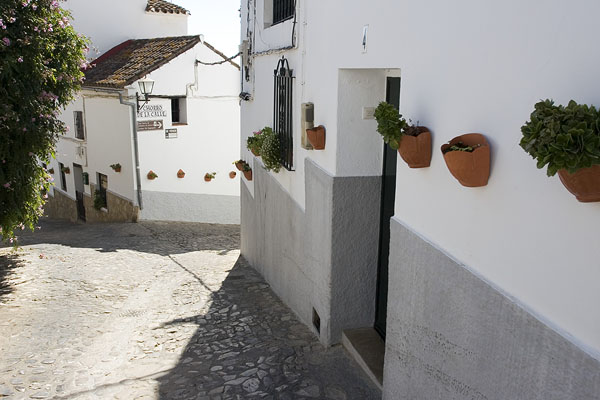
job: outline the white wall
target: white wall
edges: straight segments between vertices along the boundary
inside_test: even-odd
[[[60,6],[72,12],[74,28],[92,40],[93,46],[99,50],[99,55],[109,50],[113,47],[129,39],[137,39],[188,35],[188,15],[147,12],[145,11],[147,0],[104,0],[100,1],[78,0],[67,0]],[[90,52],[90,57],[96,58],[96,54]]]
[[[61,120],[67,124],[69,131],[65,136],[60,137],[57,145],[56,158],[49,167],[53,167],[55,171],[54,178],[56,187],[60,189],[60,171],[58,167],[58,161],[71,168],[71,173],[66,175],[67,183],[67,194],[74,199],[75,195],[75,186],[73,169],[73,162],[82,165],[83,172],[88,172],[90,183],[97,184],[97,173],[102,173],[108,177],[108,190],[134,202],[134,176],[131,127],[131,112],[128,106],[120,105],[116,95],[88,90],[84,90],[76,100],[70,104],[60,116]],[[76,139],[73,112],[83,110],[85,125],[85,140]],[[87,156],[83,158],[78,156],[77,147],[85,147]],[[120,163],[123,170],[119,173],[114,172],[110,165]],[[85,193],[90,194],[90,185],[85,185]]]
[[[138,117],[139,121],[150,120],[162,120],[165,125],[162,130],[138,131],[143,191],[170,192],[239,196],[239,180],[241,175],[232,163],[239,158],[240,145],[239,140],[240,121],[239,116],[239,70],[229,63],[212,66],[198,65],[198,86],[189,90],[187,100],[187,125],[173,125],[171,121],[171,103],[169,98],[151,98],[149,106],[161,106],[166,113],[166,117]],[[196,59],[206,62],[215,62],[223,59],[201,43],[147,76],[155,81],[153,96],[186,96],[186,86],[195,84],[194,63]],[[165,129],[177,128],[177,139],[165,139]],[[204,181],[204,174],[217,172],[216,178],[208,183]],[[160,177],[154,180],[149,180],[145,177],[151,169]],[[181,168],[186,174],[184,179],[177,178],[177,172]],[[236,178],[230,179],[228,175],[230,171],[238,172]],[[132,87],[132,92],[138,87],[136,82]]]
[[[600,65],[600,53],[595,52],[595,17],[600,11],[600,4],[583,0],[565,3],[557,0],[525,2],[514,0],[496,3],[465,0],[450,3],[441,0],[428,2],[379,0],[366,3],[335,0],[317,3],[298,0],[299,14],[297,28],[300,49],[284,52],[295,72],[294,128],[296,172],[274,176],[300,205],[304,204],[303,158],[309,156],[330,174],[343,175],[353,160],[339,160],[352,155],[327,147],[337,143],[339,150],[342,131],[335,120],[340,111],[339,69],[402,69],[401,113],[431,128],[433,135],[433,157],[430,169],[411,170],[399,159],[395,217],[501,289],[591,353],[600,357],[600,313],[595,311],[600,301],[600,249],[594,242],[600,204],[580,204],[562,186],[556,177],[549,179],[519,147],[520,128],[539,99],[550,97],[563,104],[572,98],[580,102],[600,105],[600,84],[595,75]],[[456,135],[470,132],[484,132],[492,146],[492,169],[489,184],[483,188],[464,188],[450,176],[438,148]],[[252,131],[272,123],[273,70],[281,53],[255,56],[253,80],[243,86],[255,99],[242,105],[242,141],[246,158],[245,139]],[[307,101],[315,102],[315,122],[327,127],[327,143],[325,152],[299,150],[300,104]],[[361,44],[363,25],[369,25],[368,50],[363,54]],[[270,27],[254,34],[257,43],[268,34]],[[242,36],[247,32],[246,14],[242,16]],[[264,40],[254,48],[263,49]]]

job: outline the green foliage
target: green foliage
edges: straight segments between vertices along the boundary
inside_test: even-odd
[[[54,0],[1,0],[0,8],[0,238],[12,242],[15,238],[15,229],[34,228],[42,211],[45,195],[53,179],[40,163],[48,163],[59,135],[65,132],[66,126],[57,119],[58,111],[70,102],[80,86],[83,76],[81,69],[88,66],[85,56],[88,40],[79,36],[70,25],[68,13],[58,7],[58,2]]]
[[[580,105],[571,100],[567,106],[556,106],[552,100],[546,100],[537,103],[528,121],[521,128],[523,136],[519,145],[536,160],[538,169],[548,165],[547,176],[554,176],[559,169],[567,169],[571,174],[582,168],[586,168],[600,163],[600,113],[594,106]]]
[[[270,127],[265,127],[262,131],[263,141],[260,153],[265,167],[268,171],[279,172],[281,166],[280,161],[280,146],[279,135],[273,131]]]
[[[111,164],[110,166],[113,170],[118,171],[120,171],[122,167],[120,163],[115,163],[117,164]]]
[[[474,146],[468,146],[461,142],[457,142],[457,143],[447,148],[443,151],[443,154],[453,151],[473,152],[475,149],[481,146],[482,145],[478,144]]]
[[[102,196],[102,192],[100,190],[96,190],[94,194],[94,198],[93,205],[96,210],[100,210],[101,208],[106,207],[106,199]]]
[[[211,172],[213,173],[206,173],[205,175],[205,179],[211,179],[211,180],[215,178],[216,174],[216,172]]]
[[[253,132],[253,136],[248,137],[247,140],[247,146],[248,150],[249,150],[256,154],[261,155],[261,150],[264,139],[264,135],[263,134],[264,130]]]
[[[243,168],[242,170],[246,172],[250,171],[252,170],[249,164],[245,162],[244,163]]]
[[[406,121],[394,106],[385,102],[380,102],[377,108],[376,108],[374,116],[377,121],[378,125],[377,131],[383,136],[384,142],[388,144],[392,149],[397,150],[399,146],[403,133],[403,132],[407,125]]]

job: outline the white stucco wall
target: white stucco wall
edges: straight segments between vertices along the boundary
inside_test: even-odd
[[[93,47],[97,48],[100,54],[129,39],[136,39],[188,35],[188,15],[145,12],[147,0],[104,0],[100,1],[78,0],[67,0],[60,6],[72,12],[74,28],[92,40]],[[90,57],[95,58],[96,54],[91,53]]]
[[[284,52],[296,77],[294,103],[295,171],[273,175],[299,204],[304,205],[304,157],[310,157],[330,174],[346,176],[356,149],[345,151],[340,142],[344,132],[338,118],[361,105],[376,106],[372,98],[349,100],[344,94],[348,87],[340,71],[391,68],[402,70],[401,113],[431,128],[433,136],[433,157],[430,169],[410,170],[399,157],[395,217],[504,292],[593,355],[600,358],[600,313],[595,311],[600,300],[597,284],[600,278],[600,249],[593,244],[600,204],[580,204],[555,178],[549,179],[519,147],[520,128],[539,99],[550,97],[563,104],[572,98],[579,102],[600,105],[600,86],[595,73],[600,66],[600,53],[589,50],[595,47],[595,17],[600,11],[600,4],[583,0],[566,3],[557,0],[526,2],[513,0],[497,3],[462,0],[450,3],[441,0],[428,2],[379,0],[367,3],[336,0],[316,3],[298,0],[297,36],[300,49]],[[482,188],[463,188],[450,175],[438,148],[456,135],[470,132],[484,132],[492,146],[492,169],[489,185]],[[248,158],[252,157],[245,149],[245,139],[252,131],[272,123],[273,70],[282,53],[257,55],[253,60],[252,82],[246,82],[243,89],[253,95],[253,100],[242,104],[242,153]],[[308,101],[315,103],[315,123],[327,126],[327,149],[322,152],[300,150],[300,103]],[[268,29],[250,18],[257,50],[264,50]],[[361,42],[363,26],[369,24],[368,51],[362,52]],[[242,1],[242,40],[247,33],[245,6]],[[291,30],[282,35],[278,45],[290,40]],[[358,175],[370,175],[372,168],[360,169]],[[377,135],[374,128],[364,135]]]
[[[60,189],[60,172],[58,166],[58,161],[71,168],[71,173],[66,175],[67,183],[67,194],[74,199],[75,195],[75,179],[73,163],[81,165],[84,172],[89,173],[89,182],[97,185],[97,173],[102,173],[108,177],[108,190],[134,202],[134,177],[131,126],[131,112],[129,106],[119,105],[118,95],[88,90],[84,90],[74,102],[70,104],[60,116],[61,120],[66,123],[69,128],[69,132],[60,138],[57,144],[56,159],[52,161],[49,167],[53,167],[55,171],[54,178],[56,187]],[[83,111],[85,124],[85,140],[75,139],[74,111]],[[119,173],[114,172],[110,165],[120,163],[123,170]],[[77,147],[84,147],[86,151],[86,157],[78,157]],[[90,186],[85,185],[85,193],[90,194]]]

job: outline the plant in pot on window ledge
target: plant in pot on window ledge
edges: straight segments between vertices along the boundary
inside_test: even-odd
[[[122,168],[120,163],[115,163],[117,164],[111,164],[110,166],[116,173],[120,173],[121,172],[121,168]]]
[[[270,128],[266,127],[263,130],[254,132],[253,135],[247,138],[247,147],[256,157],[261,156],[261,149],[263,142],[265,133],[269,132],[265,130],[270,130]]]
[[[542,168],[547,165],[547,176],[554,176],[557,172],[562,183],[580,202],[600,202],[600,111],[593,106],[578,104],[572,99],[567,106],[557,105],[551,100],[547,99],[536,104],[529,121],[524,124],[521,129],[523,136],[520,142],[520,146],[537,161],[537,167]]]
[[[375,111],[375,118],[378,124],[377,131],[383,136],[384,142],[388,144],[392,149],[398,150],[400,155],[410,168],[422,168],[430,166],[431,156],[431,134],[427,128],[407,122],[393,105],[381,101]]]
[[[260,148],[261,155],[266,171],[272,171],[278,173],[280,170],[281,165],[280,160],[280,147],[279,136],[271,128],[265,127],[263,130],[263,140],[261,150]]]

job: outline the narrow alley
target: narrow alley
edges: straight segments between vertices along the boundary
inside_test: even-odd
[[[381,395],[340,346],[325,349],[315,337],[276,296],[258,274],[239,255],[239,226],[181,223],[100,224],[89,225],[43,220],[39,231],[21,236],[21,248],[16,253],[10,248],[0,248],[0,399],[360,399],[376,399]]]

